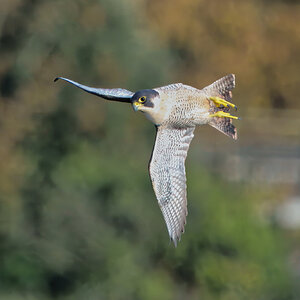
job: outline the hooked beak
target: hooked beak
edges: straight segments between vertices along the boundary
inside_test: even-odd
[[[131,105],[133,105],[133,108],[135,112],[139,110],[139,108],[142,104],[138,102],[135,102]]]

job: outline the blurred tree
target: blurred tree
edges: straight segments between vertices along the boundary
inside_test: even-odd
[[[236,94],[241,104],[247,107],[299,108],[299,103],[294,101],[297,94],[300,81],[299,71],[300,59],[296,53],[300,52],[300,30],[297,21],[300,11],[300,7],[298,1],[246,1],[230,0],[226,1],[186,0],[162,1],[148,1],[147,11],[149,16],[150,25],[165,42],[172,47],[181,63],[177,77],[179,81],[185,81],[199,87],[199,83],[212,81],[221,74],[233,73],[237,74],[237,81],[243,94]]]

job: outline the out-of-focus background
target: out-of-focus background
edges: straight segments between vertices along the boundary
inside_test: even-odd
[[[212,300],[265,299],[279,300],[299,299],[300,255],[300,103],[299,95],[300,77],[300,1],[178,0],[167,1],[155,0],[1,0],[0,9],[0,299],[16,300],[81,299],[204,299]],[[234,141],[208,126],[197,129],[186,163],[188,185],[189,213],[185,233],[176,249],[169,241],[166,228],[148,177],[147,166],[155,136],[154,126],[139,113],[134,113],[130,105],[109,102],[83,92],[64,82],[52,83],[55,76],[64,76],[88,85],[99,87],[123,87],[134,91],[179,82],[201,88],[229,73],[236,73],[236,87],[233,100],[243,121],[235,121],[240,139]]]

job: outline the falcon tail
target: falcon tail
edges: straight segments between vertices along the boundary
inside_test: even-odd
[[[231,102],[232,96],[232,91],[235,86],[235,74],[230,74],[216,81],[210,85],[203,89],[208,95],[208,96],[224,98],[227,101]],[[237,131],[235,127],[232,123],[232,119],[228,118],[212,118],[208,125],[210,125],[223,133],[228,136],[236,140],[237,138]],[[228,112],[230,107],[212,107],[211,112],[214,113],[221,110],[221,111]]]
[[[226,135],[234,139],[235,141],[237,138],[237,131],[236,127],[232,124],[232,120],[230,118],[230,120],[223,118],[219,118],[219,120],[215,120],[210,122],[209,125],[210,125]]]

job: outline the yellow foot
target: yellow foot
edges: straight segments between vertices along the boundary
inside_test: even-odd
[[[226,112],[220,111],[217,112],[208,116],[213,117],[219,117],[235,119],[241,119],[235,116],[229,115],[231,114]]]
[[[214,102],[217,107],[220,107],[221,105],[225,107],[231,106],[232,107],[236,110],[237,110],[237,109],[236,105],[230,102],[226,101],[226,100],[219,97],[209,97],[210,100]]]

